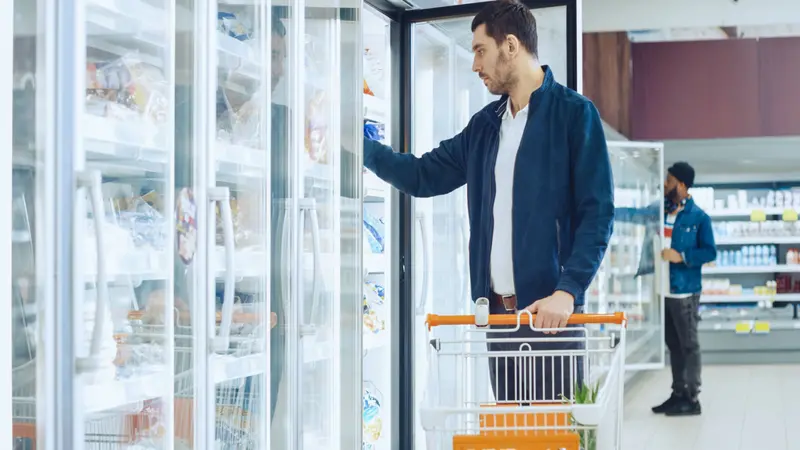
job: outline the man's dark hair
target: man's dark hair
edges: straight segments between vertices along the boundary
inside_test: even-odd
[[[282,21],[281,22],[279,11],[275,8],[273,8],[271,18],[272,16],[271,25],[271,30],[273,34],[279,37],[286,37],[287,31]]]
[[[509,35],[513,35],[517,37],[524,48],[535,57],[538,53],[538,41],[536,21],[530,10],[518,0],[498,0],[490,3],[474,17],[471,28],[473,33],[481,25],[486,25],[486,34],[495,40],[498,45]]]

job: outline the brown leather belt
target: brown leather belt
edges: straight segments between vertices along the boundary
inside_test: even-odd
[[[516,295],[503,295],[495,293],[492,293],[493,301],[502,307],[508,312],[513,312],[517,311],[517,299]]]

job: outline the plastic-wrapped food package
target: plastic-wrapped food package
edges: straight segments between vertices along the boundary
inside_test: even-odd
[[[252,34],[252,27],[246,14],[218,11],[218,22],[217,27],[219,31],[226,35],[241,41],[251,40]]]
[[[327,96],[323,90],[315,90],[308,101],[305,120],[305,149],[311,161],[319,163],[327,163],[328,159],[327,131],[328,119],[326,114]]]
[[[364,126],[364,136],[369,139],[376,141],[383,141],[385,138],[385,125],[381,123],[370,121],[365,121]]]
[[[112,117],[124,120],[141,120],[153,124],[162,124],[167,120],[168,110],[168,85],[163,73],[159,68],[142,62],[134,55],[129,55],[109,62],[92,62],[87,64],[86,79],[87,111],[92,114],[107,117]]]
[[[381,403],[381,393],[370,383],[365,383],[362,400],[362,424],[363,438],[362,450],[369,450],[374,449],[374,445],[380,438],[382,434]]]
[[[367,46],[364,51],[363,57],[364,77],[365,93],[371,95],[382,98],[384,95],[382,88],[384,84],[385,76],[383,65],[380,55],[373,49]],[[366,89],[370,90],[369,94],[366,90]]]
[[[146,246],[157,250],[161,250],[165,249],[168,241],[168,232],[166,219],[163,214],[154,207],[146,200],[147,196],[141,196],[134,199],[126,205],[127,209],[118,211],[117,219],[121,227],[128,229],[132,237],[134,244],[138,247],[142,247]]]
[[[365,208],[363,215],[363,223],[365,228],[364,232],[364,236],[367,242],[366,242],[372,253],[384,253],[384,241],[385,225],[383,219],[374,217]]]
[[[374,293],[377,297],[373,299],[375,303],[379,304],[383,304],[385,301],[385,289],[382,285],[375,283],[367,281],[365,284],[365,288]]]

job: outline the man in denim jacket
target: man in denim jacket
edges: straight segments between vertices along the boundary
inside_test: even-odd
[[[664,413],[669,416],[700,415],[701,409],[698,399],[701,383],[701,362],[697,328],[699,300],[702,289],[702,266],[716,259],[716,250],[710,217],[695,204],[688,191],[694,183],[695,171],[687,162],[678,162],[669,168],[665,184],[665,202],[664,227],[665,245],[661,255],[663,260],[668,262],[669,291],[665,300],[665,340],[669,349],[673,381],[671,398],[652,409],[654,413]]]

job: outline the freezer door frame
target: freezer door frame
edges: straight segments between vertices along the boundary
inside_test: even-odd
[[[392,75],[399,81],[394,87],[396,92],[393,98],[397,98],[399,124],[393,145],[396,151],[403,153],[412,153],[413,119],[413,26],[418,23],[475,16],[489,2],[484,2],[424,9],[391,9],[392,4],[386,0],[366,0],[370,5],[397,21],[396,25],[397,41],[393,32],[392,40],[400,44],[392,49],[393,66],[401,71]],[[395,328],[394,363],[406,373],[414,374],[414,335],[416,302],[413,275],[415,270],[414,239],[415,214],[411,197],[397,192],[397,241],[396,263],[400,269],[396,303],[405,306],[397,309],[392,326]],[[580,93],[582,89],[582,73],[581,0],[521,0],[530,10],[559,7],[566,8],[567,34],[566,49],[567,71],[567,86]],[[415,441],[415,381],[413,376],[403,376],[396,379],[392,392],[396,397],[393,426],[393,433],[398,437],[392,444],[395,450],[413,448]]]

